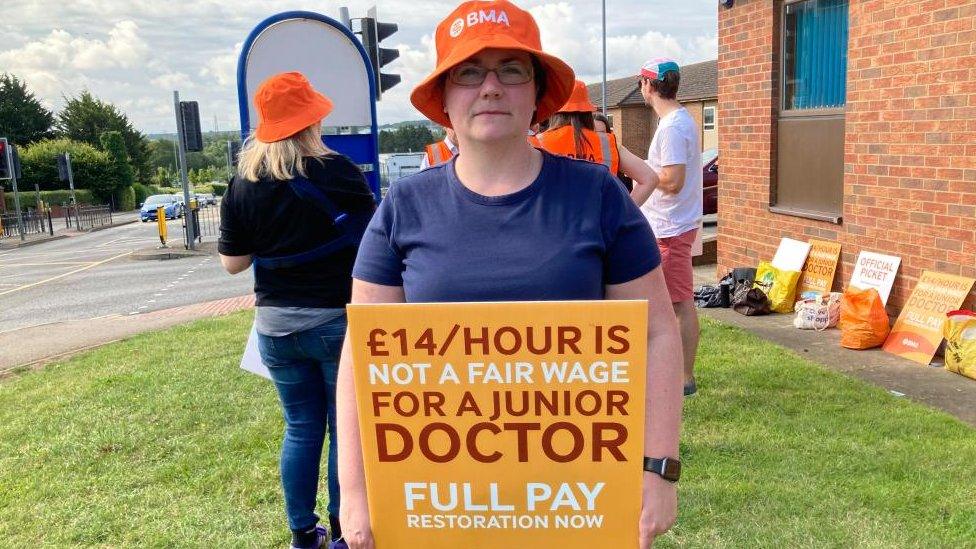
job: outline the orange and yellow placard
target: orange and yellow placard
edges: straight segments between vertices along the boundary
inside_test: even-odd
[[[636,547],[641,498],[645,398],[647,303],[640,301],[598,301],[594,302],[554,302],[350,305],[348,311],[367,490],[373,532],[377,548],[620,547]]]
[[[946,313],[959,308],[973,285],[975,279],[924,270],[908,301],[902,310],[883,346],[884,350],[927,366],[931,361],[943,338],[943,324],[946,319]]]
[[[839,242],[810,239],[811,248],[802,271],[801,278],[796,294],[798,299],[803,298],[806,293],[816,293],[824,295],[831,291],[841,250],[841,246]]]

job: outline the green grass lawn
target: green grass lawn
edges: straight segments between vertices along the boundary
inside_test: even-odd
[[[237,369],[252,316],[247,312],[137,337],[86,353],[66,361],[0,381],[0,547],[32,546],[273,547],[288,546],[277,469],[282,423],[271,383]],[[976,547],[976,430],[944,415],[823,369],[739,330],[705,320],[698,378],[701,393],[687,403],[682,449],[684,468],[678,525],[658,545],[668,547]]]

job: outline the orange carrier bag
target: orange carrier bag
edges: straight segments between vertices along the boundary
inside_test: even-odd
[[[849,287],[845,290],[841,303],[841,311],[839,325],[841,332],[841,347],[853,349],[867,349],[879,346],[883,344],[890,330],[889,320],[883,303],[877,290],[873,288],[863,290],[853,287]]]

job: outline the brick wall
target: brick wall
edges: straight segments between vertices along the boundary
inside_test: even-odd
[[[704,102],[696,101],[694,102],[687,102],[681,103],[685,108],[694,121],[699,131],[699,141],[701,142],[702,133],[701,135],[702,127]]]
[[[614,115],[614,132],[619,142],[636,155],[645,159],[655,127],[653,110],[645,106],[624,106],[607,110]]]
[[[902,256],[902,264],[889,303],[889,313],[897,314],[923,270],[934,270],[976,278],[976,29],[976,3],[972,0],[850,0],[843,223],[838,225],[768,212],[771,184],[775,184],[775,163],[779,0],[738,0],[732,9],[719,8],[719,62],[720,160],[718,272],[772,258],[781,236],[799,239],[820,238],[840,241],[844,249],[834,289],[842,289],[850,278],[853,262],[861,249]],[[965,305],[976,306],[976,291],[972,292]]]

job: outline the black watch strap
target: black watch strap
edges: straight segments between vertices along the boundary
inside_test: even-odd
[[[644,457],[643,470],[654,473],[671,482],[678,482],[681,472],[681,465],[680,461],[674,458],[658,458]]]

